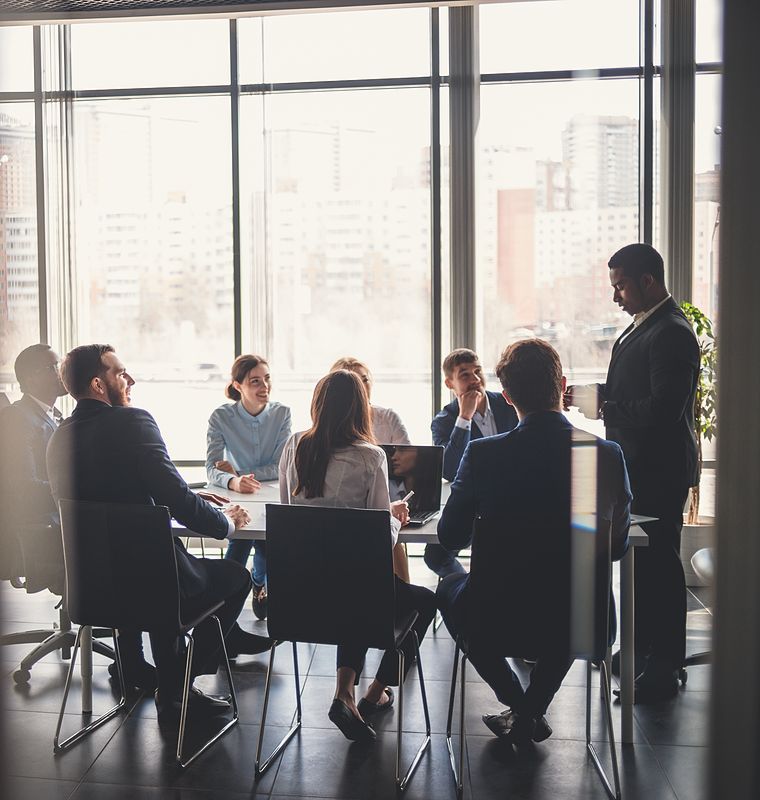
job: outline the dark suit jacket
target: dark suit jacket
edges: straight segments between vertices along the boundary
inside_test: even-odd
[[[604,400],[603,415],[607,438],[621,445],[635,491],[641,485],[666,484],[681,491],[697,483],[697,447],[693,423],[693,410],[699,372],[699,346],[690,324],[671,297],[646,321],[614,346],[605,383],[599,387]]]
[[[444,446],[443,476],[446,480],[453,481],[455,477],[466,448],[471,440],[480,439],[483,435],[476,423],[472,422],[470,430],[458,428],[455,424],[459,414],[459,400],[455,399],[441,410],[432,421],[431,426],[434,445]],[[488,400],[494,416],[498,433],[504,433],[513,429],[518,421],[514,408],[507,403],[502,394],[494,392],[487,391]]]
[[[96,400],[79,400],[74,412],[56,431],[49,445],[47,455],[48,470],[55,499],[67,498],[88,501],[166,505],[173,517],[198,534],[223,539],[228,533],[227,517],[191,491],[172,463],[155,420],[147,411],[130,407],[113,407]],[[199,560],[188,554],[179,539],[174,538],[181,597],[188,599],[201,594],[206,590],[207,576]]]
[[[595,446],[597,486],[597,516],[611,524],[611,555],[617,560],[627,551],[631,495],[623,454],[618,446],[574,428],[561,413],[546,411],[527,415],[512,432],[471,442],[466,451],[438,525],[438,539],[448,550],[459,550],[471,545],[473,524],[477,516],[495,522],[504,521],[504,528],[519,536],[528,528],[534,532],[525,543],[525,553],[533,558],[542,550],[548,556],[566,552],[569,545],[571,486],[571,443],[576,442]],[[505,581],[520,573],[521,563],[501,564]],[[458,592],[462,597],[469,591],[469,575]],[[545,531],[545,539],[538,543],[533,536],[543,536]],[[548,522],[546,531],[541,527],[544,519]]]

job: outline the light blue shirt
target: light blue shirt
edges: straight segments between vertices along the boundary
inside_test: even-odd
[[[276,402],[269,403],[256,417],[247,412],[242,401],[218,407],[210,416],[207,435],[207,450],[206,469],[209,482],[225,488],[233,476],[226,472],[216,469],[214,465],[216,461],[227,460],[233,465],[239,474],[254,474],[258,481],[274,480],[278,478],[278,465],[283,448],[291,433],[291,414],[289,408]]]

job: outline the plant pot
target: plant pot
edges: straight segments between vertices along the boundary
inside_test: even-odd
[[[686,587],[697,587],[706,586],[705,582],[696,575],[691,565],[691,558],[699,549],[715,546],[715,517],[700,516],[696,525],[686,524],[686,515],[684,515],[684,523],[681,535],[680,555],[686,580]]]

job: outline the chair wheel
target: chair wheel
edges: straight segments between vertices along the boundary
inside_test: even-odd
[[[25,669],[17,669],[13,674],[13,678],[16,684],[22,685],[28,683],[30,679],[31,675],[30,671]]]
[[[682,667],[679,671],[678,678],[682,685],[686,686],[688,675],[686,669]]]

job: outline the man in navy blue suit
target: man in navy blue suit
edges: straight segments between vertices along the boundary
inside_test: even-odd
[[[513,407],[509,405],[501,394],[486,390],[482,367],[476,353],[466,348],[457,348],[447,355],[442,364],[446,385],[457,397],[437,414],[431,424],[434,445],[444,446],[443,477],[450,482],[454,480],[469,441],[510,431],[517,425],[517,416]],[[458,550],[451,552],[438,544],[428,544],[425,549],[424,559],[427,566],[441,577],[466,571],[456,557]]]
[[[249,521],[247,512],[236,504],[221,510],[192,492],[174,467],[155,421],[147,411],[131,407],[131,389],[135,382],[110,345],[84,345],[69,352],[62,366],[63,383],[78,403],[72,415],[55,431],[47,450],[48,472],[54,497],[101,502],[167,505],[173,517],[198,534],[222,539]],[[193,558],[175,536],[174,543],[182,614],[185,619],[219,601],[224,603],[217,613],[231,655],[262,652],[271,646],[271,640],[243,631],[235,622],[251,586],[250,574],[236,562]],[[179,712],[184,662],[180,637],[151,631],[151,644],[157,670],[156,702],[160,719],[175,719]],[[219,663],[219,642],[209,618],[195,630],[194,674],[215,673]],[[191,700],[197,710],[212,713],[229,705],[226,701],[208,696],[193,687]]]
[[[495,524],[501,530],[531,530],[529,540],[513,549],[528,559],[528,553],[540,553],[540,564],[563,554],[568,540],[561,531],[569,531],[571,491],[578,488],[575,474],[571,485],[571,448],[575,439],[593,443],[596,456],[596,514],[611,523],[611,555],[617,560],[627,551],[631,495],[621,447],[574,429],[561,412],[566,384],[558,354],[548,343],[532,338],[507,347],[496,368],[506,401],[515,408],[520,422],[513,431],[469,443],[438,525],[438,537],[444,547],[455,549],[470,546],[476,517]],[[443,579],[436,593],[445,623],[453,637],[481,634],[470,642],[469,659],[507,709],[501,713],[482,717],[490,730],[516,744],[546,739],[552,732],[543,715],[573,662],[559,642],[556,651],[537,659],[526,691],[496,646],[491,649],[487,631],[494,630],[513,614],[532,620],[535,608],[541,604],[541,584],[531,587],[522,607],[482,606],[481,596],[500,589],[492,586],[487,593],[477,590],[468,574],[456,574]],[[504,581],[518,580],[522,566],[516,559],[503,565]],[[544,620],[563,613],[560,609],[541,610]],[[552,530],[544,529],[542,520],[552,520]]]

